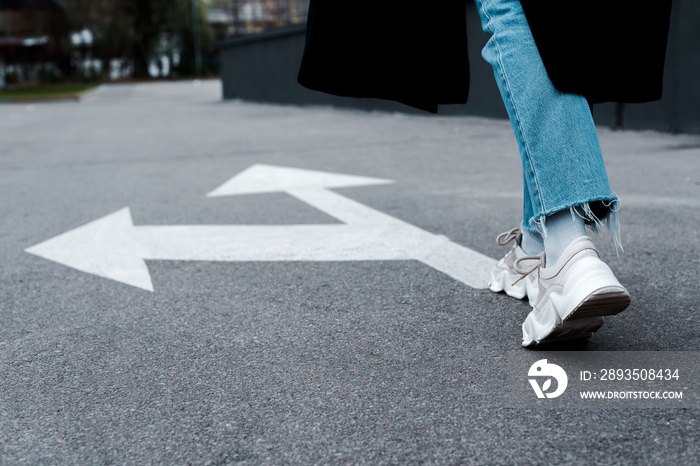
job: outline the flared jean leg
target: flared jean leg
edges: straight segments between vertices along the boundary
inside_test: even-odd
[[[482,56],[494,69],[495,77],[516,136],[522,161],[524,191],[523,228],[546,236],[546,216],[569,208],[572,215],[580,215],[594,231],[605,221],[619,247],[618,199],[610,188],[595,127],[587,100],[583,96],[563,93],[554,88],[545,69],[521,6],[519,0],[476,0],[483,28],[491,37],[482,51]]]

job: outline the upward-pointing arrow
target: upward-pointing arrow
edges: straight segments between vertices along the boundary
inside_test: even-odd
[[[255,165],[235,176],[207,196],[215,196],[284,191],[344,222],[339,225],[288,225],[254,226],[238,225],[134,226],[128,207],[26,249],[30,253],[73,268],[151,291],[153,286],[145,260],[256,261],[296,261],[419,260],[472,287],[483,288],[487,286],[488,272],[496,262],[492,259],[450,241],[446,237],[430,233],[333,192],[326,188],[384,184],[393,182],[388,180],[264,165]]]
[[[339,174],[320,171],[301,169],[260,164],[256,164],[241,172],[207,195],[211,197],[246,194],[280,192],[301,189],[322,189],[377,185],[394,183],[394,181],[385,179]]]

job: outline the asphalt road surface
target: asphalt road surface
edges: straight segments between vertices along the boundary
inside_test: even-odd
[[[700,136],[598,130],[612,187],[620,195],[624,253],[617,255],[608,233],[595,238],[601,254],[633,296],[629,310],[612,318],[587,342],[536,351],[520,348],[521,324],[529,310],[527,303],[485,290],[484,270],[505,253],[494,237],[518,224],[522,203],[519,155],[508,121],[463,117],[418,116],[221,101],[218,81],[103,86],[79,102],[0,105],[0,464],[271,464],[339,463],[378,464],[698,464],[698,407],[691,391],[677,404],[641,408],[632,401],[571,406],[561,399],[537,399],[534,392],[520,396],[514,385],[528,387],[528,370],[534,361],[581,354],[622,355],[622,361],[667,355],[664,368],[680,368],[680,377],[658,387],[690,390],[700,348],[698,282],[700,266]],[[569,369],[569,397],[580,372]]]

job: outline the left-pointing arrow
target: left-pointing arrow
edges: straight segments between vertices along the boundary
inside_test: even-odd
[[[125,208],[26,249],[25,251],[43,258],[92,274],[114,280],[153,292],[153,287],[147,266],[143,259],[147,256],[144,246],[137,240],[129,208]]]
[[[151,291],[153,286],[145,260],[230,261],[349,261],[372,260],[404,260],[413,258],[404,250],[392,248],[384,240],[388,226],[334,224],[326,225],[188,225],[166,226],[134,226],[129,208],[125,208],[26,249],[28,253],[89,273]]]

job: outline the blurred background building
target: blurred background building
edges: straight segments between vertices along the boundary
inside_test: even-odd
[[[357,108],[410,112],[415,111],[395,103],[365,99],[344,99],[305,90],[295,82],[303,49],[309,0],[0,0],[0,89],[63,82],[92,82],[139,79],[171,79],[199,76],[221,76],[223,97],[278,103],[348,106]],[[674,0],[666,66],[664,97],[660,102],[641,104],[604,104],[594,106],[594,117],[599,124],[621,128],[700,133],[700,28],[700,0]],[[480,51],[489,36],[482,32],[475,6],[468,0],[467,16],[472,75],[470,98],[466,105],[444,106],[442,114],[467,114],[504,118],[506,114],[490,68],[480,57]]]
[[[209,14],[210,21],[219,25],[227,25],[225,30],[219,29],[218,39],[234,37],[257,33],[277,28],[304,23],[308,12],[309,0],[221,0],[211,9]]]
[[[87,81],[157,78],[173,78],[198,75],[210,76],[219,74],[219,62],[216,44],[226,39],[245,36],[305,23],[309,0],[0,0],[0,86],[15,86],[40,82]]]

